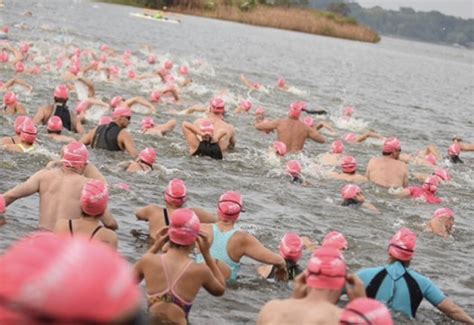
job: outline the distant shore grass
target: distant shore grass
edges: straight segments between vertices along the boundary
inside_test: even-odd
[[[367,27],[358,25],[354,19],[341,16],[330,12],[326,12],[310,9],[277,7],[279,6],[257,5],[248,10],[243,10],[236,6],[218,4],[210,8],[203,6],[194,5],[190,6],[172,6],[167,8],[167,11],[189,15],[197,16],[230,21],[253,25],[301,32],[345,39],[354,40],[365,42],[376,43],[380,41],[380,36],[376,33]],[[143,7],[143,1],[137,0],[99,0],[102,2],[122,4]]]

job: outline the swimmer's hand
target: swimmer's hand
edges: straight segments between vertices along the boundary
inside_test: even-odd
[[[157,253],[161,251],[165,245],[169,240],[168,229],[170,227],[164,227],[162,228],[156,232],[154,237],[155,241],[154,243],[147,252],[148,253],[156,254]]]
[[[200,232],[197,239],[198,246],[200,251],[203,256],[210,256],[210,249],[211,243],[210,245],[209,239],[207,234],[203,232]]]
[[[353,274],[347,274],[346,279],[346,291],[348,296],[350,300],[351,301],[357,298],[364,297],[366,297],[365,287],[364,284],[357,275]]]
[[[288,275],[286,267],[286,263],[284,263],[280,265],[276,265],[275,280],[278,281],[287,282],[288,280]]]
[[[305,298],[307,294],[307,288],[306,281],[307,271],[303,272],[295,278],[294,283],[294,287],[293,291],[292,298],[299,299]]]

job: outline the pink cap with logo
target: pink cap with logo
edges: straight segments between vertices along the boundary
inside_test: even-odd
[[[306,274],[306,283],[309,288],[339,290],[343,288],[346,280],[347,269],[346,264],[339,250],[331,247],[322,247],[315,250],[307,265]]]
[[[265,109],[261,106],[257,108],[255,112],[256,115],[264,115],[265,113]]]
[[[388,153],[388,154],[392,153],[401,149],[401,147],[400,143],[398,139],[394,137],[390,137],[385,140],[383,146],[383,153]]]
[[[286,86],[286,82],[284,78],[280,77],[277,82],[278,87],[280,88],[284,88]]]
[[[280,254],[285,260],[294,262],[298,262],[302,255],[304,246],[302,238],[297,234],[292,232],[288,232],[282,238],[279,246],[279,250]]]
[[[171,70],[173,67],[173,62],[169,60],[166,60],[164,64],[164,68],[168,70]]]
[[[219,199],[218,206],[218,211],[217,213],[220,219],[226,221],[234,221],[238,219],[240,215],[240,213],[245,211],[244,209],[244,205],[242,197],[239,192],[229,191],[221,195]]]
[[[63,154],[62,161],[65,166],[70,168],[79,169],[83,167],[88,163],[89,153],[85,145],[78,141],[74,141],[66,145],[63,149]]]
[[[166,202],[167,203],[171,205],[179,207],[183,205],[186,200],[187,192],[186,186],[183,180],[175,178],[170,181],[164,193],[164,198]]]
[[[340,319],[340,325],[350,324],[355,325],[393,325],[393,321],[390,312],[384,304],[374,299],[363,297],[365,298],[357,298],[352,301],[346,306],[342,312]]]
[[[240,104],[241,108],[245,110],[247,112],[251,109],[252,105],[252,103],[248,100],[243,100]]]
[[[306,108],[306,103],[304,102],[299,101],[291,104],[288,112],[288,116],[294,119],[299,119],[300,116],[302,111]]]
[[[451,176],[449,174],[447,170],[443,169],[436,169],[434,173],[437,177],[444,181],[449,181],[451,180]]]
[[[32,122],[31,118],[25,115],[20,115],[15,119],[14,126],[15,133],[18,135],[20,135],[22,126],[26,121],[31,122]]]
[[[21,73],[24,72],[25,68],[24,62],[20,61],[15,64],[15,70],[17,73]]]
[[[129,107],[124,106],[115,108],[112,114],[112,117],[116,118],[119,117],[131,117],[132,113],[131,109]]]
[[[157,59],[156,55],[151,54],[151,56],[150,54],[147,58],[147,62],[150,64],[155,64],[157,60]]]
[[[66,85],[58,85],[55,89],[53,95],[55,98],[67,100],[69,96],[69,91]]]
[[[216,113],[224,113],[225,111],[225,104],[222,98],[217,97],[213,99],[212,99],[210,103],[211,108],[211,112]]]
[[[390,240],[388,248],[388,253],[395,258],[402,261],[408,261],[412,259],[416,246],[416,234],[411,231],[410,229],[406,228],[401,228]]]
[[[56,116],[52,116],[48,121],[47,126],[47,130],[50,131],[55,132],[59,132],[63,130],[63,123],[60,117]]]
[[[142,130],[146,130],[154,127],[155,123],[154,122],[153,117],[149,116],[145,117],[144,117],[141,122],[141,128]]]
[[[348,247],[348,243],[344,235],[336,231],[332,231],[332,232],[327,233],[322,242],[322,247],[331,247],[335,248],[339,250],[346,250]]]
[[[352,117],[353,113],[353,109],[354,110],[352,106],[346,106],[345,108],[344,106],[343,112],[343,116],[348,117]]]
[[[189,71],[188,67],[186,66],[181,66],[179,69],[179,73],[184,76],[188,75]]]
[[[301,169],[302,169],[300,162],[296,160],[289,160],[286,167],[289,175],[295,177],[299,177],[301,173]]]
[[[459,144],[457,143],[453,143],[448,149],[448,154],[451,156],[459,156],[461,152],[461,148]]]
[[[110,104],[112,108],[118,107],[117,106],[121,103],[122,103],[123,100],[121,96],[116,96],[112,98]]]
[[[454,211],[449,208],[439,208],[434,212],[433,216],[435,219],[446,218],[454,218],[455,214]]]
[[[22,125],[20,133],[20,140],[24,142],[29,144],[33,144],[36,140],[38,131],[34,123],[30,120],[25,120]]]
[[[159,90],[155,90],[151,92],[150,97],[150,101],[155,103],[160,101],[161,96],[161,92]]]
[[[310,116],[306,116],[303,120],[304,123],[309,127],[313,127],[314,125],[314,119]]]
[[[138,158],[143,162],[149,165],[153,165],[156,161],[156,157],[157,157],[156,151],[152,148],[146,148],[140,152]]]
[[[273,143],[273,147],[276,153],[280,156],[285,156],[287,152],[287,148],[286,144],[280,141],[276,141]]]
[[[79,114],[86,110],[91,104],[86,100],[82,101],[80,101],[77,105],[75,109],[76,113]]]
[[[17,104],[18,99],[14,92],[10,91],[7,91],[4,96],[3,99],[3,103],[8,106],[12,106]]]
[[[438,191],[439,183],[439,179],[437,176],[433,175],[431,176],[429,176],[425,181],[422,186],[423,188],[424,189],[432,193],[436,193]]]
[[[193,210],[189,209],[180,208],[175,210],[171,215],[170,220],[170,224],[168,232],[170,240],[173,243],[186,246],[191,245],[195,242],[199,234],[200,230],[200,222]]]
[[[202,120],[200,124],[200,130],[204,136],[205,135],[212,137],[214,133],[214,128],[213,124],[211,120]]]
[[[356,171],[358,166],[357,163],[356,159],[352,156],[344,156],[341,162],[341,168],[344,173],[352,173]]]
[[[353,199],[360,193],[361,193],[361,190],[359,186],[352,184],[348,184],[344,186],[341,191],[341,195],[344,200],[348,200]]]
[[[108,191],[107,186],[104,182],[97,180],[89,180],[84,186],[82,190],[81,195],[80,201],[82,210],[86,215],[98,217],[102,216],[106,209],[109,199],[109,195]]]
[[[335,140],[331,145],[332,153],[336,154],[340,154],[344,152],[344,145],[342,141],[340,140]]]

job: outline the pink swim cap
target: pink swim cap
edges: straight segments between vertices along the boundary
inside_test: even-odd
[[[58,85],[55,89],[53,95],[54,98],[62,99],[67,100],[69,96],[69,91],[66,85]]]
[[[437,164],[437,159],[435,155],[430,153],[431,154],[429,154],[425,156],[425,160],[428,164],[433,165],[433,166]]]
[[[81,206],[83,213],[90,216],[99,217],[103,215],[107,207],[109,199],[109,195],[108,191],[107,186],[104,182],[97,180],[89,180],[83,187],[80,200]]]
[[[284,88],[286,84],[286,82],[284,78],[280,77],[277,82],[279,88]]]
[[[217,213],[220,219],[224,221],[236,221],[239,217],[241,212],[245,212],[243,200],[239,192],[229,191],[221,195],[219,199],[218,205],[218,209]]]
[[[213,124],[211,120],[202,120],[200,126],[200,130],[204,136],[205,135],[212,137],[214,133],[214,128]]]
[[[211,107],[211,112],[218,114],[220,113],[221,114],[225,112],[225,104],[222,98],[217,97],[213,99],[212,99],[210,103]]]
[[[343,138],[343,140],[347,142],[348,143],[356,143],[357,141],[357,135],[354,133],[350,133],[346,134]]]
[[[401,150],[401,146],[399,141],[398,139],[394,137],[390,137],[385,140],[383,146],[383,153],[391,154],[392,153]]]
[[[119,74],[120,70],[117,66],[110,66],[109,69],[109,74],[115,76],[117,76]]]
[[[280,141],[276,141],[273,143],[273,147],[276,153],[280,156],[285,156],[287,152],[287,148],[286,144]]]
[[[122,104],[123,98],[120,96],[116,96],[112,98],[110,102],[111,107],[113,108],[117,107],[121,102]]]
[[[425,181],[422,186],[422,188],[434,194],[435,193],[438,191],[439,184],[439,180],[437,176],[433,175],[431,176],[429,176]]]
[[[175,178],[171,180],[168,184],[167,188],[165,189],[164,196],[165,202],[171,205],[178,207],[182,206],[185,202],[186,201],[187,191],[186,186],[183,180]]]
[[[110,124],[111,121],[112,123],[112,118],[109,116],[102,116],[99,121],[99,125],[106,125]]]
[[[151,149],[150,147],[145,149],[140,152],[138,158],[143,162],[151,166],[156,162],[156,158],[157,156],[156,152],[152,147]]]
[[[356,159],[352,156],[346,156],[342,159],[341,163],[341,167],[343,172],[346,173],[352,173],[356,171],[358,166],[357,163]]]
[[[15,64],[15,70],[17,73],[21,73],[24,72],[25,68],[24,62],[20,61]]]
[[[79,64],[72,64],[69,68],[69,72],[74,75],[76,75],[81,71],[80,66]]]
[[[128,78],[131,79],[136,79],[137,75],[135,71],[133,70],[129,70],[127,74]]]
[[[348,117],[352,117],[353,113],[353,107],[351,106],[346,106],[348,107],[344,107],[343,112],[343,116]]]
[[[314,119],[310,116],[306,116],[303,120],[303,121],[307,126],[312,128],[314,125]]]
[[[153,102],[159,102],[161,97],[161,92],[159,90],[155,90],[151,92],[150,97],[150,101]]]
[[[200,222],[193,210],[184,208],[180,208],[175,210],[171,215],[170,220],[170,224],[168,232],[170,240],[172,243],[186,246],[194,244],[199,234],[200,230]]]
[[[62,161],[65,167],[73,168],[76,169],[80,169],[84,167],[84,166],[88,164],[89,153],[85,145],[77,141],[73,141],[64,147],[63,152],[63,156]]]
[[[147,59],[147,62],[150,64],[155,64],[157,60],[157,59],[156,55],[149,55]]]
[[[47,126],[47,130],[50,131],[55,132],[62,131],[63,129],[63,123],[60,117],[56,116],[52,116],[48,121]]]
[[[42,322],[36,318],[44,316],[52,322],[60,324],[89,323],[110,323],[139,309],[141,294],[138,285],[128,262],[108,246],[98,241],[92,241],[81,235],[72,237],[68,234],[58,235],[48,232],[38,232],[13,244],[5,253],[0,260],[0,294],[2,301],[0,308],[0,320],[8,319],[10,324],[37,324]]]
[[[454,218],[455,214],[454,211],[449,208],[439,208],[434,212],[433,216],[435,219],[446,218]]]
[[[265,109],[261,106],[257,108],[255,112],[256,115],[264,115],[265,113]]]
[[[113,112],[112,115],[113,118],[122,117],[131,117],[132,113],[131,109],[128,107],[122,106],[120,107],[116,107]]]
[[[188,67],[186,66],[181,66],[179,69],[179,73],[184,76],[187,75],[188,75],[189,71]]]
[[[437,177],[444,181],[449,181],[451,180],[451,176],[449,174],[445,169],[436,169],[434,173]]]
[[[295,119],[299,119],[300,115],[304,108],[306,108],[306,103],[298,101],[291,104],[288,112],[288,116]]]
[[[393,325],[393,321],[390,312],[384,304],[374,299],[363,297],[365,298],[357,298],[350,302],[341,313],[340,322],[341,325],[345,324],[362,325]]]
[[[344,200],[348,200],[353,199],[360,193],[361,193],[361,190],[359,186],[352,184],[348,184],[344,186],[341,191],[341,195]]]
[[[155,123],[154,122],[153,117],[144,117],[141,122],[141,126],[142,130],[146,130],[151,128],[154,127]]]
[[[5,213],[6,209],[6,204],[3,194],[0,194],[0,214],[1,214]]]
[[[29,144],[33,144],[36,140],[37,134],[37,129],[34,123],[30,120],[25,120],[23,124],[22,125],[20,133],[20,140],[24,142]]]
[[[344,145],[342,141],[340,140],[335,140],[331,145],[332,153],[337,154],[342,154],[344,151]]]
[[[164,68],[168,70],[171,70],[173,67],[173,62],[169,60],[166,60],[164,64]]]
[[[459,156],[461,152],[461,148],[459,144],[457,143],[453,143],[448,149],[448,154],[451,156]]]
[[[288,174],[293,177],[299,177],[301,173],[301,165],[299,161],[295,160],[290,160],[289,162],[288,160],[287,166],[286,166]]]
[[[243,110],[244,109],[247,112],[251,109],[252,105],[252,103],[248,100],[243,100],[240,104],[240,108],[241,106]]]
[[[32,122],[31,118],[25,115],[20,115],[15,119],[14,126],[15,133],[20,136],[21,130],[23,123],[27,121]]]
[[[108,45],[104,44],[100,45],[100,51],[104,52],[109,50],[109,49]]]
[[[3,99],[3,103],[8,106],[12,106],[16,104],[18,99],[14,92],[10,91],[7,91],[4,96]]]
[[[279,246],[279,250],[280,254],[285,260],[294,262],[298,262],[302,255],[303,251],[303,246],[304,246],[302,238],[297,234],[292,232],[288,232],[282,238]]]
[[[103,63],[106,63],[108,59],[108,56],[104,54],[100,56],[99,61]]]
[[[416,246],[416,234],[411,231],[410,229],[406,228],[401,228],[390,240],[388,248],[388,253],[393,257],[399,260],[404,261],[408,261],[412,259]]]
[[[7,63],[9,60],[9,56],[7,52],[3,50],[1,51],[0,52],[0,63]]]
[[[6,25],[5,24],[2,28],[2,32],[6,34],[9,32],[9,27]]]
[[[336,231],[332,231],[332,232],[327,233],[322,242],[322,247],[331,247],[340,250],[344,250],[348,249],[348,244],[346,239],[343,234],[340,233]]]
[[[308,263],[306,271],[307,272],[306,283],[309,288],[321,289],[338,290],[343,289],[347,272],[346,264],[339,250],[331,247],[322,247],[315,250]]]
[[[77,105],[75,109],[76,113],[79,114],[86,110],[89,107],[90,103],[86,100],[82,101],[80,101]]]

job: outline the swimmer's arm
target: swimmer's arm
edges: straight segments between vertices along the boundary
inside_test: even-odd
[[[150,113],[154,113],[156,111],[154,106],[153,104],[142,97],[134,97],[125,101],[125,105],[129,107],[133,106],[135,104],[140,104],[150,109]]]
[[[17,111],[19,115],[27,115],[26,109],[25,108],[22,104],[18,103],[17,106]]]
[[[199,145],[199,141],[196,136],[196,135],[200,135],[202,134],[198,127],[190,122],[184,121],[182,124],[182,131],[187,143],[190,155],[191,154],[195,152]]]
[[[37,112],[33,118],[33,122],[37,125],[44,124],[45,115],[45,111],[47,107],[40,107]]]
[[[460,148],[461,146],[461,151],[474,151],[474,143],[470,144],[466,144],[466,143],[459,142]]]
[[[82,82],[87,86],[88,90],[88,97],[94,97],[95,95],[95,88],[93,82],[89,80],[82,77],[81,77],[77,79]]]
[[[257,325],[264,325],[273,324],[273,315],[275,315],[275,311],[281,310],[281,308],[278,308],[277,303],[278,305],[278,301],[274,300],[267,302],[260,311],[256,322]]]
[[[255,127],[257,130],[269,132],[274,130],[278,127],[279,123],[279,120],[274,120],[272,121],[265,121],[259,122],[255,124]]]
[[[201,223],[215,223],[217,220],[217,216],[210,213],[200,208],[191,208],[196,214],[198,217]]]
[[[109,104],[104,102],[101,100],[94,98],[89,98],[86,100],[88,104],[88,108],[93,105],[95,105],[109,108]]]
[[[240,78],[241,82],[247,87],[251,89],[253,89],[256,87],[242,74],[241,73]]]
[[[81,138],[80,141],[82,143],[85,145],[90,145],[92,144],[93,136],[95,132],[96,128],[94,128],[94,129],[90,131]]]
[[[375,132],[371,131],[369,131],[365,133],[357,138],[356,141],[357,143],[361,143],[368,139],[369,137],[374,138],[380,139],[383,137],[381,136]]]
[[[403,186],[405,189],[408,185],[408,168],[407,166],[404,173]]]
[[[103,215],[100,219],[106,228],[113,230],[117,230],[118,228],[118,224],[117,222],[112,215],[109,209],[107,208]]]
[[[192,114],[196,112],[205,112],[209,109],[199,104],[198,104],[181,111],[180,114],[182,114],[187,115]]]
[[[9,205],[18,199],[29,196],[39,191],[41,179],[44,173],[44,170],[40,170],[40,171],[31,176],[27,181],[18,185],[4,194],[4,198],[7,207]]]
[[[99,180],[107,184],[107,181],[103,174],[99,171],[97,167],[92,164],[89,163],[86,168],[84,174],[85,177],[87,178]]]
[[[179,97],[177,90],[174,88],[168,88],[163,91],[163,94],[171,94],[175,101],[179,101],[180,98]]]
[[[362,205],[362,207],[366,209],[371,211],[372,212],[379,214],[380,212],[372,203],[364,202]]]
[[[420,173],[414,173],[413,175],[418,181],[423,182],[430,176],[428,174]]]
[[[75,131],[80,134],[84,133],[84,127],[82,125],[80,117],[79,119],[75,112],[73,112],[73,119],[75,122]]]
[[[309,132],[309,133],[308,137],[314,141],[320,143],[324,143],[326,142],[326,138],[319,133],[319,132],[312,128],[311,128]]]
[[[128,169],[128,168],[133,161],[125,161],[121,162],[117,164],[117,168],[124,170]]]
[[[283,258],[278,254],[273,253],[273,252],[265,247],[253,236],[249,234],[246,234],[243,243],[244,255],[249,257],[259,262],[266,264],[274,265],[278,267],[284,267],[286,264]]]
[[[145,259],[147,258],[147,255],[145,255],[138,261],[134,264],[133,268],[133,272],[135,276],[138,281],[136,282],[140,283],[144,278],[144,274],[143,269],[145,263],[146,263]]]
[[[454,320],[467,324],[474,324],[474,319],[467,314],[464,310],[453,302],[450,298],[445,298],[438,306],[437,304],[437,308],[449,317]]]
[[[137,210],[136,209],[135,215],[138,220],[148,221],[151,213],[151,211],[153,208],[153,206],[151,205],[147,205],[149,206],[146,206]]]
[[[370,160],[369,161],[367,165],[366,172],[366,174],[365,175],[368,180],[371,181],[370,175],[370,171],[372,168],[372,163],[373,163],[372,159]]]
[[[16,84],[17,84],[29,89],[29,91],[32,91],[33,88],[34,87],[25,81],[20,79],[14,78],[12,79],[10,79],[5,85],[5,87],[9,89],[15,85]]]
[[[125,131],[124,131],[120,133],[123,148],[124,148],[132,158],[136,158],[138,155],[133,139],[130,133]]]

